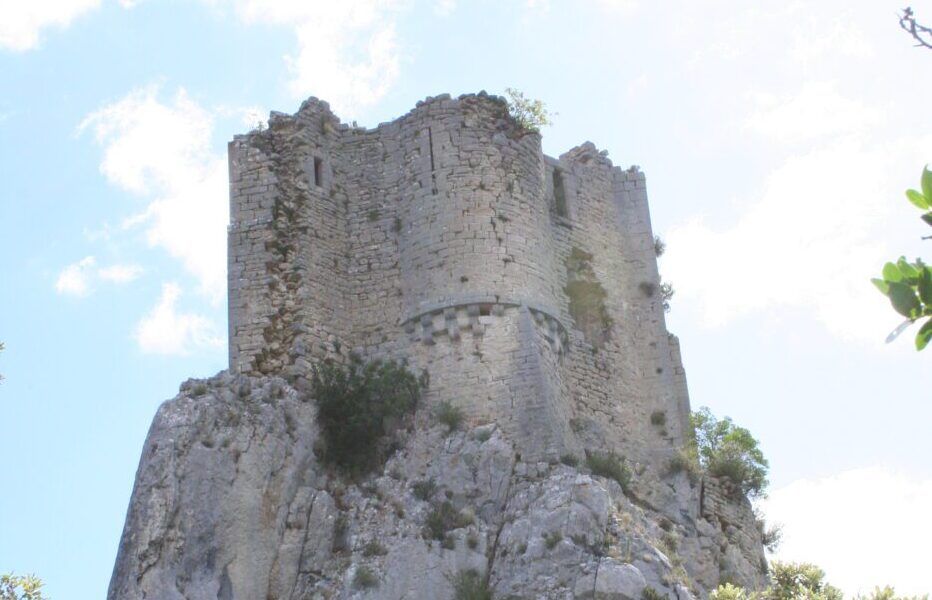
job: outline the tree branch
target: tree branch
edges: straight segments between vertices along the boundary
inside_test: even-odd
[[[921,25],[916,22],[913,11],[910,6],[903,9],[899,21],[900,27],[905,31],[911,35],[916,42],[915,46],[932,49],[932,28]]]

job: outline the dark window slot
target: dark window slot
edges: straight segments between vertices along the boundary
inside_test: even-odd
[[[314,160],[314,182],[316,186],[321,187],[323,178],[322,174],[323,168],[323,162],[321,158],[315,157]]]
[[[556,214],[562,217],[568,217],[567,210],[566,197],[562,173],[560,170],[555,168],[553,171],[553,189]]]

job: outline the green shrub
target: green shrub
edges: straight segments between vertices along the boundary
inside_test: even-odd
[[[749,600],[749,596],[745,589],[734,585],[730,583],[725,583],[709,593],[709,600]],[[751,596],[756,598],[756,593]]]
[[[437,421],[447,426],[450,432],[458,430],[464,421],[464,414],[462,410],[449,402],[443,401],[438,404],[434,411],[434,415]]]
[[[546,546],[548,550],[552,550],[563,538],[562,534],[558,530],[553,532],[549,532],[544,534],[543,538]]]
[[[666,249],[666,245],[664,241],[660,237],[655,235],[653,244],[655,256],[659,258],[664,254]]]
[[[468,526],[473,522],[473,518],[456,511],[453,505],[448,500],[440,503],[435,503],[426,518],[425,522],[424,537],[440,541],[443,541],[447,533],[455,529]]]
[[[766,526],[766,522],[760,517],[756,522],[760,532],[762,543],[769,552],[774,553],[782,540],[782,527],[779,525]]]
[[[364,566],[357,567],[354,577],[353,584],[356,589],[369,589],[377,587],[379,584],[379,580],[376,574],[370,569]]]
[[[771,566],[770,585],[763,594],[769,600],[795,600],[800,598],[818,600],[842,600],[843,596],[840,590],[829,584],[824,580],[825,574],[821,568],[809,563],[788,563],[774,562]]]
[[[729,479],[745,496],[756,497],[762,495],[768,483],[766,478],[769,465],[758,446],[758,442],[747,429],[735,425],[729,417],[719,420],[706,407],[702,407],[699,411],[692,413],[691,420],[695,433],[697,455],[701,465],[710,475]]]
[[[477,548],[479,541],[478,537],[474,533],[470,533],[467,537],[467,545],[470,549],[474,550]]]
[[[928,594],[921,596],[915,596],[911,597],[907,596],[897,596],[893,587],[889,586],[882,587],[884,588],[877,587],[868,595],[864,596],[860,595],[856,596],[854,600],[928,600]]]
[[[43,583],[39,578],[34,575],[19,576],[11,573],[0,575],[0,600],[45,600],[47,597],[43,595],[42,591]]]
[[[560,457],[561,463],[567,466],[573,467],[577,467],[579,463],[578,457],[572,454],[565,454]]]
[[[641,600],[667,600],[668,597],[655,589],[654,587],[646,586],[642,591]]]
[[[701,473],[701,469],[696,450],[695,445],[691,443],[686,447],[681,449],[667,462],[667,472],[672,474],[682,472],[686,472],[692,482],[695,483],[698,479]]]
[[[474,570],[468,570],[466,571],[461,571],[452,581],[454,593],[454,600],[492,600],[492,593],[485,578]]]
[[[438,488],[433,478],[429,478],[416,481],[412,484],[412,492],[415,497],[416,498],[422,501],[430,501],[430,500],[436,492]]]
[[[381,556],[387,555],[388,551],[383,544],[376,540],[370,540],[365,546],[363,550],[364,557]]]
[[[506,93],[509,97],[508,102],[508,107],[509,113],[516,122],[524,129],[530,132],[538,133],[541,127],[551,125],[553,114],[547,111],[545,104],[541,101],[526,98],[523,93],[513,88],[506,88]]]
[[[192,391],[192,395],[195,397],[199,397],[205,395],[208,391],[208,386],[204,383],[198,383],[193,386]]]
[[[397,441],[396,434],[409,416],[414,413],[427,382],[426,372],[419,377],[408,371],[404,363],[375,361],[364,364],[355,354],[344,368],[328,360],[315,366],[312,381],[312,392],[318,406],[318,419],[324,443],[319,456],[324,462],[337,466],[350,475],[357,475],[371,471],[380,466]]]
[[[492,429],[481,429],[475,433],[475,438],[478,442],[483,443],[487,441],[491,438],[492,434]]]
[[[621,486],[623,491],[627,491],[631,480],[631,472],[625,462],[624,458],[617,455],[614,451],[607,453],[594,452],[586,450],[586,462],[588,467],[594,475],[600,476],[615,480]]]

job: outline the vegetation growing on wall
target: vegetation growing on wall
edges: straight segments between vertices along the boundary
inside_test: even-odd
[[[631,472],[624,458],[613,452],[604,453],[586,450],[586,464],[593,474],[615,480],[621,487],[623,491],[627,491],[631,480]]]
[[[574,247],[566,261],[567,281],[565,292],[569,299],[569,312],[578,329],[583,333],[586,341],[599,350],[609,338],[613,323],[608,313],[605,302],[607,293],[598,280],[590,262],[594,256]]]
[[[758,442],[747,429],[735,425],[728,416],[719,421],[706,406],[691,414],[691,420],[695,433],[696,452],[702,468],[712,476],[728,478],[745,496],[756,497],[762,495],[768,483],[767,476],[769,465],[758,446]]]
[[[454,577],[452,581],[454,593],[454,600],[492,600],[493,596],[486,579],[475,570],[466,570],[459,573]]]
[[[526,98],[522,92],[513,88],[505,88],[508,96],[508,105],[509,113],[516,122],[524,129],[533,133],[539,133],[541,127],[551,125],[554,114],[547,111],[545,104],[539,100]]]
[[[419,377],[408,370],[405,364],[392,361],[376,361],[365,363],[355,354],[345,367],[328,361],[315,366],[312,381],[312,392],[318,406],[318,419],[324,444],[319,450],[319,456],[323,462],[337,466],[347,474],[358,475],[373,470],[381,465],[397,442],[397,433],[417,408],[422,392],[428,385],[426,371]]]

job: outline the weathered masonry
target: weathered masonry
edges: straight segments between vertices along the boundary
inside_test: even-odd
[[[230,145],[231,221],[229,232],[229,312],[231,372],[287,374],[301,384],[317,359],[343,360],[353,351],[365,357],[406,359],[416,369],[426,368],[432,378],[428,402],[447,400],[461,407],[474,422],[496,420],[526,451],[525,456],[549,459],[584,448],[611,448],[643,462],[681,446],[688,427],[688,397],[676,339],[666,331],[643,173],[616,167],[589,142],[554,158],[542,154],[539,135],[522,129],[510,117],[504,100],[483,94],[452,97],[429,98],[401,118],[369,130],[342,125],[325,102],[310,98],[294,116],[273,113],[267,129],[236,137]]]

